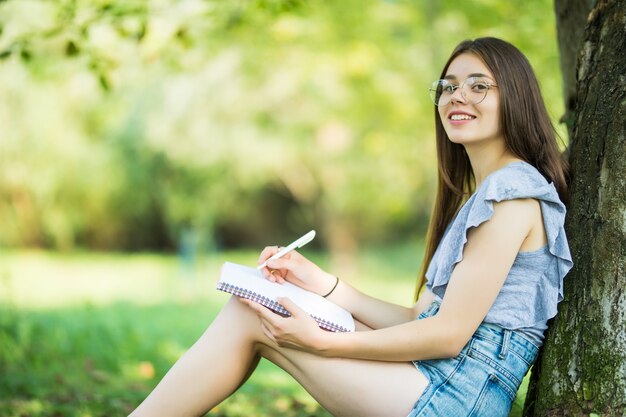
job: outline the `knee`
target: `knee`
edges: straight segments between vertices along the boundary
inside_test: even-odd
[[[245,305],[241,302],[239,297],[232,295],[222,309],[219,315],[228,315],[237,316],[241,320],[247,320],[249,319],[258,323],[258,317],[252,309]]]
[[[210,328],[216,325],[224,331],[231,333],[242,333],[251,334],[262,333],[259,318],[253,310],[239,301],[239,297],[235,296],[232,296],[223,307]]]
[[[238,296],[232,296],[224,306],[218,316],[215,322],[221,322],[222,329],[227,331],[232,335],[238,334],[246,337],[253,345],[256,352],[262,356],[266,356],[262,353],[267,351],[268,349],[273,350],[277,349],[278,345],[264,334],[259,317],[252,309],[240,302]],[[209,329],[213,326],[212,324]]]

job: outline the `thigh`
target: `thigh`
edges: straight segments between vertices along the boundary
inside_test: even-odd
[[[259,343],[258,348],[259,354],[276,364],[290,374],[325,408],[336,417],[406,417],[411,410],[428,383],[426,378],[412,363],[402,362],[389,362],[321,357],[307,353],[280,347],[267,338]]]

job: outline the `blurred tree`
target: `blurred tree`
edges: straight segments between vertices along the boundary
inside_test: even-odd
[[[626,278],[626,161],[623,156],[626,152],[626,82],[624,76],[626,72],[626,2],[617,0],[580,1],[574,2],[556,1],[557,10],[564,10],[564,3],[575,16],[558,13],[559,30],[566,78],[575,81],[575,97],[570,95],[570,86],[564,90],[572,124],[571,153],[572,180],[566,225],[575,266],[565,279],[565,300],[560,304],[559,312],[548,332],[540,361],[535,365],[527,398],[525,414],[529,416],[626,416],[626,298],[624,294]],[[568,62],[574,62],[573,55],[578,57],[575,73],[569,70]],[[579,28],[586,23],[584,34]]]
[[[340,2],[308,2],[296,0],[184,1],[152,0],[8,0],[0,3],[0,77],[9,81],[0,86],[0,246],[38,246],[65,249],[81,246],[100,249],[173,249],[189,227],[207,244],[258,245],[285,242],[314,227],[320,232],[320,242],[336,253],[352,253],[361,243],[411,239],[423,231],[430,212],[436,168],[433,141],[433,111],[426,90],[449,52],[463,38],[490,35],[501,36],[521,46],[538,70],[550,109],[560,114],[556,45],[544,42],[555,37],[554,18],[549,12],[550,0],[519,2],[490,2],[345,0]]]

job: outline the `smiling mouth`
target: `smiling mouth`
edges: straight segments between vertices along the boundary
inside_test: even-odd
[[[466,114],[454,114],[450,116],[449,119],[454,121],[467,120],[472,120],[476,118],[477,117]]]

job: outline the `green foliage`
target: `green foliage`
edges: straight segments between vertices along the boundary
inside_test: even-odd
[[[351,0],[336,2],[285,0],[202,1],[94,0],[10,0],[0,3],[0,75],[5,82],[0,86],[0,246],[37,246],[64,249],[79,247],[129,250],[174,248],[187,230],[194,230],[205,244],[261,244],[290,238],[306,229],[318,228],[323,243],[338,251],[365,241],[405,238],[423,230],[429,214],[436,171],[431,108],[426,89],[454,45],[464,38],[491,35],[503,37],[520,46],[536,67],[554,117],[560,116],[560,85],[552,4],[549,0],[517,2],[478,1],[458,2]]]
[[[4,370],[0,379],[0,414],[4,416],[30,415],[35,416],[84,416],[127,415],[141,402],[174,362],[201,333],[208,320],[215,315],[214,306],[195,302],[182,304],[177,303],[143,307],[120,303],[104,307],[89,306],[57,309],[50,311],[30,311],[0,310],[0,367]],[[209,416],[253,416],[277,415],[302,417],[312,415],[327,416],[313,400],[292,383],[272,365],[265,363],[258,368],[269,380],[264,382],[258,377],[233,398],[213,411]]]

